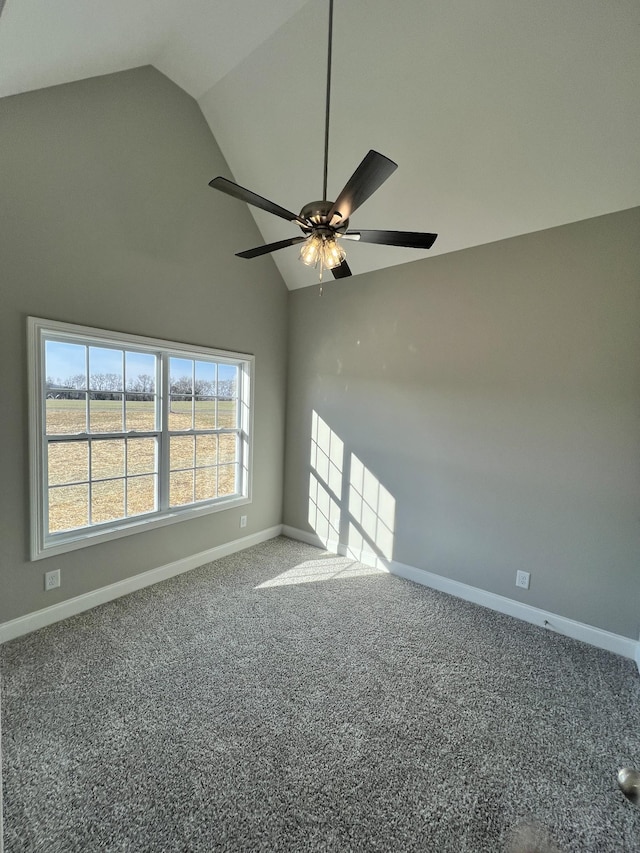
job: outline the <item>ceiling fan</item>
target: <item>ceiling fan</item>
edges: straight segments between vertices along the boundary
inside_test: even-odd
[[[377,151],[370,150],[349,179],[335,201],[327,201],[327,186],[333,20],[334,0],[330,0],[328,38],[323,193],[322,200],[307,203],[297,214],[221,176],[215,178],[208,183],[211,187],[282,218],[297,225],[303,231],[300,235],[237,253],[238,257],[250,259],[301,243],[300,258],[305,264],[319,268],[320,280],[325,269],[330,269],[335,279],[352,276],[341,241],[348,240],[403,247],[430,249],[438,234],[417,232],[380,230],[350,230],[349,221],[351,216],[390,176],[397,169],[397,164]]]

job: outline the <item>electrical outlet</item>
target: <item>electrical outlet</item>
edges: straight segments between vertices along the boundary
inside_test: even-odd
[[[247,524],[247,517],[248,516],[244,515],[240,517],[240,528],[246,528]]]
[[[60,575],[60,570],[54,570],[45,573],[44,578],[44,585],[45,591],[47,591],[60,587],[61,582]]]
[[[525,589],[529,589],[530,583],[530,573],[525,571],[518,570],[516,574],[516,586]]]

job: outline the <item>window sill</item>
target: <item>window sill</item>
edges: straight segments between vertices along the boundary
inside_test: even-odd
[[[234,496],[229,499],[206,505],[172,509],[160,515],[141,516],[126,520],[107,529],[90,529],[85,528],[50,537],[44,544],[32,542],[31,561],[36,561],[134,534],[151,530],[179,522],[186,521],[251,503],[251,498],[242,496]]]

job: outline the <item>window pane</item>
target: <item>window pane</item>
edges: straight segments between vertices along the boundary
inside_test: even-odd
[[[124,391],[123,376],[123,354],[121,350],[90,346],[89,351],[89,389],[95,391]]]
[[[91,509],[91,517],[92,523],[101,523],[124,518],[124,478],[93,484],[92,488]]]
[[[236,452],[237,442],[235,434],[225,434],[219,436],[219,463],[227,463],[236,461]]]
[[[172,472],[170,475],[170,506],[177,506],[192,503],[194,499],[194,471],[188,471]]]
[[[195,429],[215,429],[216,402],[215,399],[199,398],[195,400]]]
[[[156,486],[157,478],[154,476],[146,476],[144,477],[135,477],[127,480],[127,515],[130,516],[154,511],[157,507],[156,502]]]
[[[193,394],[193,375],[194,363],[191,359],[177,358],[173,357],[169,359],[170,385],[170,394],[190,396]]]
[[[127,431],[135,430],[140,432],[147,431],[152,431],[156,429],[156,406],[155,401],[152,395],[133,394],[127,393],[125,403],[125,427]],[[152,399],[145,399],[148,395]]]
[[[196,436],[196,466],[207,466],[216,464],[217,460],[217,447],[218,437],[213,435]]]
[[[233,495],[236,491],[236,465],[223,465],[218,467],[218,495],[222,496]]]
[[[124,459],[125,443],[124,439],[114,439],[112,440],[97,440],[91,442],[91,479],[96,480],[111,477],[124,477]]]
[[[192,468],[194,464],[194,436],[170,436],[170,470],[174,470],[186,468]]]
[[[225,399],[237,397],[238,381],[238,368],[232,365],[220,364],[218,370],[218,397]]]
[[[216,497],[216,467],[211,468],[204,468],[196,470],[195,477],[195,497],[197,501],[209,499]]]
[[[216,371],[217,365],[211,362],[195,361],[195,393],[202,396],[216,396]]]
[[[132,352],[126,351],[125,356],[126,390],[133,392],[155,394],[156,362],[156,356],[152,354]]]
[[[122,395],[114,394],[108,394],[100,392],[95,392],[90,394],[89,408],[89,414],[90,432],[96,433],[117,432],[123,432],[122,401]],[[113,399],[99,399],[104,397],[108,396]]]
[[[193,425],[192,418],[192,402],[191,398],[187,399],[181,398],[176,398],[172,396],[170,402],[170,408],[168,421],[169,431],[177,431],[191,429]]]
[[[237,400],[218,400],[218,428],[237,428]]]
[[[127,475],[131,475],[147,473],[157,473],[156,451],[157,441],[155,438],[142,438],[140,439],[127,439],[126,443],[127,449]]]
[[[82,393],[81,399],[46,399],[46,431],[48,435],[86,433],[86,402]]]
[[[88,441],[74,442],[52,442],[48,444],[47,452],[48,458],[48,479],[49,485],[58,485],[81,481],[87,482],[89,478],[88,453]]]
[[[45,371],[47,388],[67,388],[86,389],[86,346],[77,344],[65,343],[57,341],[47,340],[45,346]]]
[[[49,532],[51,533],[83,527],[88,525],[88,498],[89,494],[88,485],[75,485],[48,489],[49,511]]]
[[[253,356],[61,323],[28,318],[29,345],[37,355],[29,378],[30,424],[40,426],[30,437],[31,468],[42,476],[35,487],[31,542],[34,559],[134,531],[142,521],[163,524],[207,510],[213,511],[233,505],[246,493],[245,481],[250,475],[251,418],[242,395],[249,390]]]

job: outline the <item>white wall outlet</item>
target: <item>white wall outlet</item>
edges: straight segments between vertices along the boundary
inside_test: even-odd
[[[60,587],[61,582],[60,575],[60,570],[54,570],[45,573],[44,578],[44,585],[45,591],[47,591]]]
[[[516,586],[525,589],[529,589],[530,583],[530,573],[525,571],[518,570],[516,574]]]
[[[244,515],[240,517],[240,528],[245,528],[247,525],[247,517],[248,516]]]

